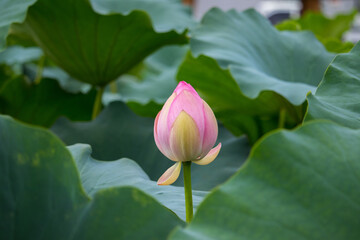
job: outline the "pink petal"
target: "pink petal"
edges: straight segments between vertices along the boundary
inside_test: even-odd
[[[165,173],[161,176],[157,182],[158,185],[169,185],[175,182],[179,176],[181,168],[181,162],[176,162],[175,164],[165,171]]]
[[[154,128],[155,133],[154,134],[156,144],[161,152],[168,158],[174,161],[174,157],[171,151],[169,140],[170,136],[170,132],[167,125],[167,120],[169,109],[176,95],[174,92],[168,99],[165,103],[162,109],[158,114],[155,121]]]
[[[161,110],[157,115],[155,119],[154,126],[154,137],[156,145],[158,148],[162,153],[163,154],[166,156],[165,152],[162,149],[162,147],[159,140],[157,132],[158,132],[157,128],[158,126],[158,122],[159,116],[161,112]]]
[[[212,110],[209,106],[205,101],[203,101],[204,109],[204,118],[205,122],[204,131],[204,135],[202,145],[202,155],[199,157],[202,158],[206,155],[207,155],[216,142],[216,141],[218,134],[218,125],[214,114]]]
[[[184,90],[186,90],[196,95],[198,95],[195,89],[189,84],[183,81],[180,81],[176,88],[175,87],[174,93],[175,91],[176,95],[178,95]]]
[[[221,143],[219,143],[215,148],[211,149],[207,155],[203,158],[202,159],[197,161],[192,161],[195,163],[199,165],[206,165],[210,163],[215,160],[215,159],[219,153],[221,148]]]
[[[170,107],[169,112],[168,118],[167,125],[170,130],[179,114],[183,111],[187,113],[195,122],[198,129],[201,143],[203,141],[204,129],[204,122],[203,105],[203,101],[198,95],[191,92],[187,90],[182,90],[180,94],[175,97]]]
[[[172,152],[174,156],[177,161],[190,161],[196,159],[201,155],[202,143],[200,139],[199,132],[195,122],[191,117],[191,116],[184,111],[182,111],[178,116],[173,125],[170,135],[170,147]]]

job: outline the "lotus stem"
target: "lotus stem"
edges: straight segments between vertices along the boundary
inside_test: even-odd
[[[39,84],[41,81],[44,67],[45,63],[45,55],[43,55],[39,60],[38,66],[37,68],[35,80],[34,79],[35,84]]]
[[[279,115],[278,128],[284,128],[286,117],[286,109],[284,108],[283,107],[280,111]]]
[[[110,89],[111,93],[117,93],[117,84],[116,79],[114,82],[113,80],[110,84]]]
[[[186,218],[186,222],[188,223],[192,220],[193,216],[193,207],[192,196],[191,177],[191,161],[185,161],[187,162],[182,162],[183,166],[184,178],[184,184],[185,198]]]
[[[97,117],[101,110],[102,102],[102,96],[104,91],[104,87],[100,87],[97,92],[94,104],[92,115],[92,119],[95,119]]]

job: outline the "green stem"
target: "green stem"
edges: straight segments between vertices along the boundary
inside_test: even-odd
[[[92,119],[95,119],[97,117],[101,110],[102,102],[102,96],[104,91],[104,87],[100,87],[97,92],[97,93],[94,104],[92,115]]]
[[[188,162],[182,162],[184,171],[184,184],[185,198],[186,218],[186,222],[188,223],[192,220],[193,214],[193,207],[192,196],[191,177],[191,161],[186,161]]]
[[[284,128],[286,117],[286,109],[282,108],[284,109],[281,109],[279,115],[278,128]]]
[[[112,81],[110,84],[110,89],[111,93],[117,93],[117,82],[116,81]]]
[[[34,80],[35,84],[39,84],[41,81],[44,67],[45,63],[45,55],[43,55],[40,59],[38,65],[36,73],[35,82]]]

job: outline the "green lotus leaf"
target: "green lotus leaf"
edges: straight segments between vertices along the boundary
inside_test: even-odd
[[[193,26],[196,22],[190,17],[191,13],[190,8],[183,5],[181,0],[129,0],[90,0],[91,3],[95,11],[102,14],[119,13],[127,15],[130,12],[134,10],[141,10],[147,12],[149,15],[156,31],[161,32],[175,30],[180,33],[189,28]]]
[[[12,74],[11,72],[10,76],[16,76],[24,74],[28,75],[24,69],[24,65],[31,62],[37,62],[43,55],[43,53],[40,48],[36,47],[31,47],[25,48],[21,46],[12,46],[7,48],[4,51],[0,52],[0,65],[5,65],[11,69]],[[34,71],[33,77],[35,80],[37,72],[38,68]],[[9,78],[4,77],[3,81],[4,80]]]
[[[151,197],[143,192],[133,187],[116,187],[100,190],[90,197],[86,195],[81,184],[78,171],[70,153],[59,139],[47,130],[18,123],[7,116],[0,116],[0,182],[1,186],[0,195],[0,238],[5,240],[10,239],[57,239],[61,240],[74,239],[164,239],[174,227],[182,224],[181,220],[173,213],[164,207]]]
[[[37,45],[33,39],[31,35],[27,30],[23,23],[12,23],[10,27],[6,40],[7,47],[8,46],[12,46],[14,45],[26,47],[36,47]]]
[[[275,26],[279,30],[286,30],[295,31],[308,30],[314,33],[317,38],[323,43],[327,50],[332,52],[339,53],[346,52],[350,51],[354,44],[350,42],[343,42],[342,39],[344,33],[350,29],[358,11],[354,10],[347,14],[340,14],[331,19],[326,17],[322,13],[318,13],[308,12],[305,15],[298,19],[294,19],[286,20]]]
[[[316,240],[327,239],[339,240],[346,239],[358,239],[360,235],[359,223],[360,207],[358,199],[360,198],[360,147],[360,131],[351,129],[329,122],[318,121],[305,124],[294,131],[285,130],[273,132],[260,140],[252,150],[249,158],[242,168],[231,179],[209,194],[200,205],[192,222],[185,228],[178,228],[169,239],[260,239],[264,240],[287,239],[301,240],[306,239]]]
[[[338,123],[339,124],[352,128],[360,128],[360,70],[359,66],[360,58],[360,43],[358,43],[350,53],[337,55],[334,60],[329,66],[319,87],[314,94],[309,94],[308,99],[308,110],[305,119],[307,121],[313,119],[328,119]]]
[[[135,161],[125,158],[110,162],[94,160],[91,156],[91,148],[89,145],[81,144],[77,144],[68,147],[77,165],[77,169],[79,170],[82,184],[86,192],[89,196],[93,196],[100,190],[114,187],[127,186],[135,187],[143,191],[157,200],[162,204],[177,214],[182,219],[185,221],[185,206],[184,187],[167,186],[158,186],[155,181],[151,181],[147,175]],[[194,211],[208,192],[200,191],[193,191],[193,195]]]
[[[103,86],[119,77],[141,62],[144,58],[164,45],[175,44],[183,44],[187,42],[186,31],[179,33],[174,30],[163,32],[156,32],[153,28],[149,15],[144,11],[136,10],[122,14],[101,15],[95,12],[88,0],[39,0],[29,8],[23,27],[51,60],[75,78],[81,81],[94,85]],[[129,11],[134,8],[132,1],[124,1],[123,5],[130,4]],[[151,4],[156,8],[157,3]]]
[[[35,0],[2,0],[0,3],[0,52],[5,46],[6,42],[6,38],[8,34],[10,26],[13,22],[21,22],[25,19],[28,7],[35,3],[37,1]]]
[[[14,65],[15,64],[23,64],[31,61],[38,60],[42,55],[43,54],[40,48],[36,47],[32,47],[26,48],[19,46],[12,46],[5,49],[5,50],[0,53],[0,64]]]
[[[95,101],[95,90],[92,90],[85,94],[79,93],[75,94],[66,92],[61,88],[56,80],[43,78],[39,84],[30,83],[24,76],[17,76],[6,81],[0,89],[0,113],[10,115],[22,121],[33,124],[49,127],[61,116],[65,116],[73,120],[81,121],[90,120],[94,101]]]

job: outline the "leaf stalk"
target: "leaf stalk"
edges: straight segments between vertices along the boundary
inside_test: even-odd
[[[278,128],[283,128],[285,127],[286,115],[286,109],[284,108],[283,107],[280,111],[279,115]]]
[[[193,216],[193,205],[192,196],[191,177],[191,161],[186,161],[188,162],[182,162],[183,166],[184,180],[185,202],[186,216],[186,222],[188,223],[192,220]]]
[[[44,67],[45,63],[45,55],[44,55],[39,59],[38,68],[37,66],[35,81],[34,79],[35,84],[40,84],[42,77]]]
[[[94,104],[92,115],[92,119],[95,119],[99,114],[101,110],[102,102],[102,96],[104,91],[104,87],[100,87],[97,92]]]

